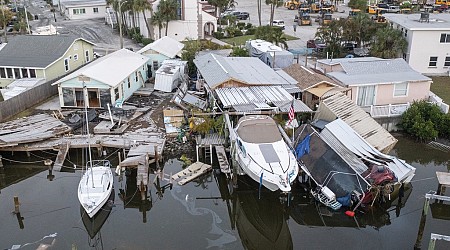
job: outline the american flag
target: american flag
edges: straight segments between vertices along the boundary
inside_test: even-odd
[[[289,119],[289,123],[287,124],[290,124],[295,117],[294,102],[294,100],[293,100],[290,107],[288,115]]]

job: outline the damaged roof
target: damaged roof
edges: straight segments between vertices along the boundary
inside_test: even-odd
[[[335,86],[341,86],[341,85],[335,82],[335,81],[328,77],[320,73],[316,72],[311,69],[309,69],[299,64],[293,64],[288,67],[282,70],[284,71],[298,82],[297,84],[300,88],[303,92],[304,91],[318,84],[322,83],[326,83]]]
[[[181,56],[181,53],[184,47],[184,44],[179,42],[174,39],[167,36],[165,36],[147,45],[143,48],[138,51],[137,53],[141,54],[149,50],[152,50],[157,52],[169,58],[174,58],[177,56]]]
[[[193,61],[200,72],[206,83],[212,89],[227,81],[232,79],[250,85],[280,85],[296,83],[296,80],[285,74],[282,76],[265,64],[260,59],[253,57],[224,57],[212,54],[208,54],[197,58]]]

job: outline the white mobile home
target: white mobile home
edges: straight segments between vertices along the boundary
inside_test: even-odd
[[[165,60],[161,66],[156,72],[155,83],[154,89],[159,90],[165,92],[172,92],[172,90],[179,86],[181,82],[184,75],[187,62],[178,60]]]

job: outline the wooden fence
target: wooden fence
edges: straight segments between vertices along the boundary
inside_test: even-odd
[[[0,103],[0,122],[4,121],[21,112],[32,107],[37,104],[58,93],[58,89],[56,85],[52,86],[51,84],[55,82],[57,78],[34,87],[23,92],[18,95],[11,98]]]

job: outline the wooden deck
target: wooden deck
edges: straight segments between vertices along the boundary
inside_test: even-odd
[[[69,126],[50,115],[46,114],[38,114],[38,115],[22,118],[0,124],[0,148],[11,147],[26,143],[30,143],[45,140],[65,134],[72,130]]]
[[[62,167],[68,152],[70,147],[70,142],[62,142],[60,145],[58,153],[55,161],[53,166],[53,170],[57,171],[61,171],[61,169]]]
[[[216,151],[216,153],[220,168],[222,173],[228,174],[232,172],[231,171],[229,163],[227,159],[224,147],[216,145],[215,147]]]
[[[212,166],[201,162],[196,162],[191,165],[185,169],[172,176],[173,181],[178,181],[178,185],[183,185],[189,182],[206,173],[212,169]]]
[[[205,136],[203,139],[201,136],[197,136],[196,139],[196,144],[201,147],[213,145],[221,145],[225,144],[226,141],[225,138],[216,133],[212,134],[205,135]]]

